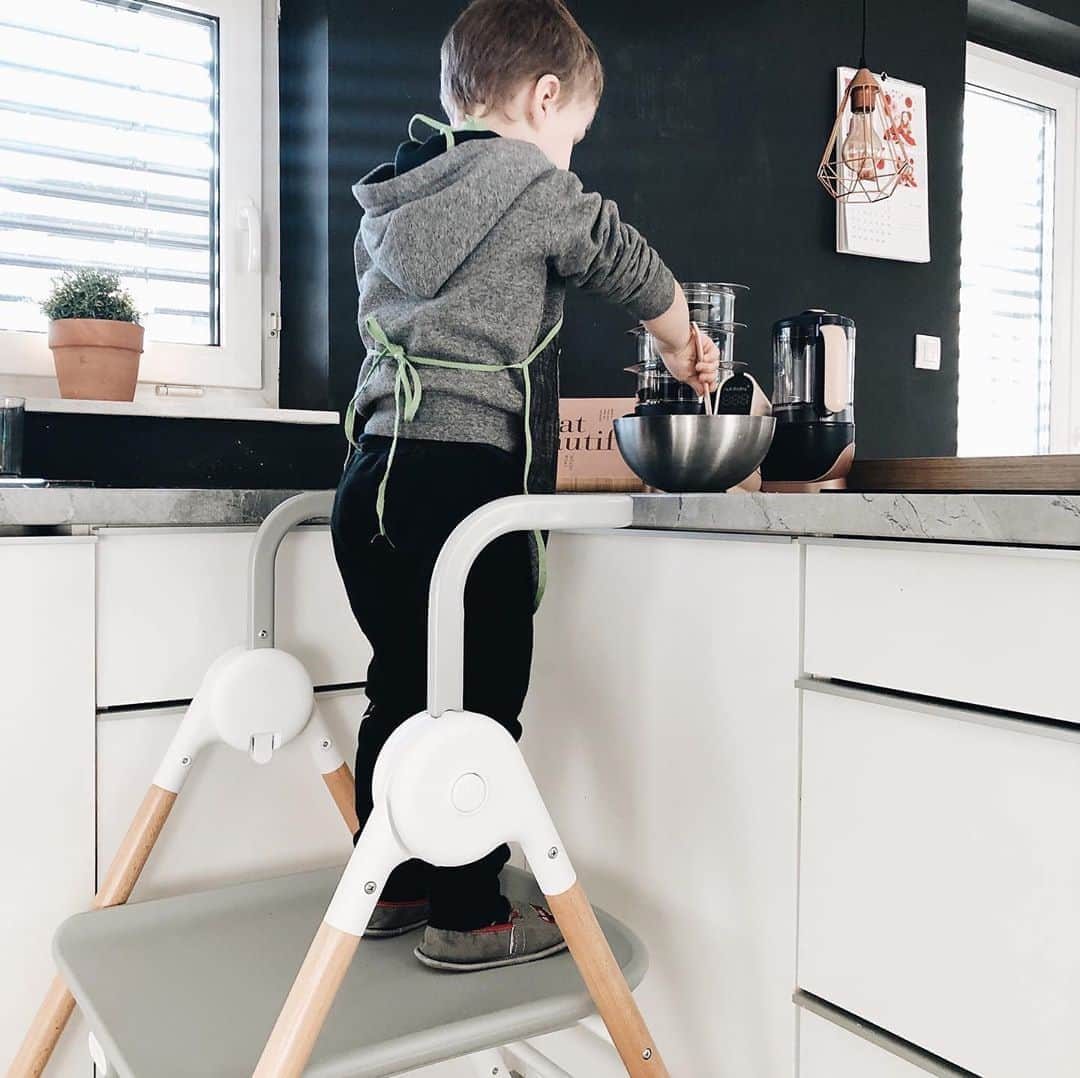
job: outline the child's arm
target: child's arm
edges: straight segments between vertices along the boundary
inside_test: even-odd
[[[681,286],[676,283],[674,300],[669,308],[659,317],[644,321],[645,326],[657,341],[661,357],[672,376],[688,384],[699,394],[714,390],[717,384],[719,360],[719,351],[714,341],[706,335],[701,335],[701,360],[697,360],[687,302]]]
[[[616,203],[594,193],[584,194],[580,180],[572,172],[553,170],[542,177],[535,186],[543,204],[541,209],[548,223],[551,267],[569,283],[621,305],[633,316],[642,321],[658,342],[662,359],[674,377],[691,385],[699,393],[705,392],[703,382],[715,386],[719,357],[718,349],[709,338],[702,336],[702,362],[697,365],[686,298],[668,267],[636,229],[621,221]]]

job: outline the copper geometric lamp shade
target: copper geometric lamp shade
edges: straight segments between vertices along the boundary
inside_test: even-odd
[[[866,0],[863,2],[863,52],[857,73],[846,88],[818,169],[818,177],[833,199],[872,202],[888,198],[913,170],[913,164],[897,131],[888,95],[884,94],[878,80],[867,67],[865,57],[866,23]],[[850,102],[851,116],[845,133],[843,129]]]

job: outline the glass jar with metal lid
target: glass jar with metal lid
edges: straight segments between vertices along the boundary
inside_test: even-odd
[[[693,388],[670,375],[661,357],[657,342],[644,326],[638,326],[631,332],[637,339],[638,362],[624,369],[637,376],[636,413],[640,415],[655,414],[698,414],[704,411],[703,401]],[[747,366],[734,360],[734,338],[737,331],[745,327],[738,323],[703,324],[700,328],[716,344],[720,354],[719,383]]]
[[[681,284],[690,310],[690,319],[700,325],[711,324],[715,325],[734,322],[735,301],[743,294],[749,291],[748,286],[736,283],[716,282],[688,282]]]

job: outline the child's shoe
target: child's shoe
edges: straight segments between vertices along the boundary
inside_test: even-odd
[[[379,901],[376,906],[364,935],[368,939],[390,938],[400,936],[425,926],[429,918],[430,907],[427,899],[400,902],[388,901]]]
[[[534,904],[522,903],[513,905],[508,921],[469,931],[457,931],[427,926],[422,942],[414,951],[415,956],[425,965],[435,969],[458,972],[486,970],[538,960],[564,951],[567,946],[550,910]]]

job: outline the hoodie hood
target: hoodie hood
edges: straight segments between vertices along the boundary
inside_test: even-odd
[[[353,194],[364,211],[359,238],[374,266],[406,295],[424,299],[434,298],[450,278],[472,254],[519,197],[537,178],[555,168],[538,147],[520,140],[493,137],[468,139],[400,174],[391,165],[380,166],[353,187]]]

